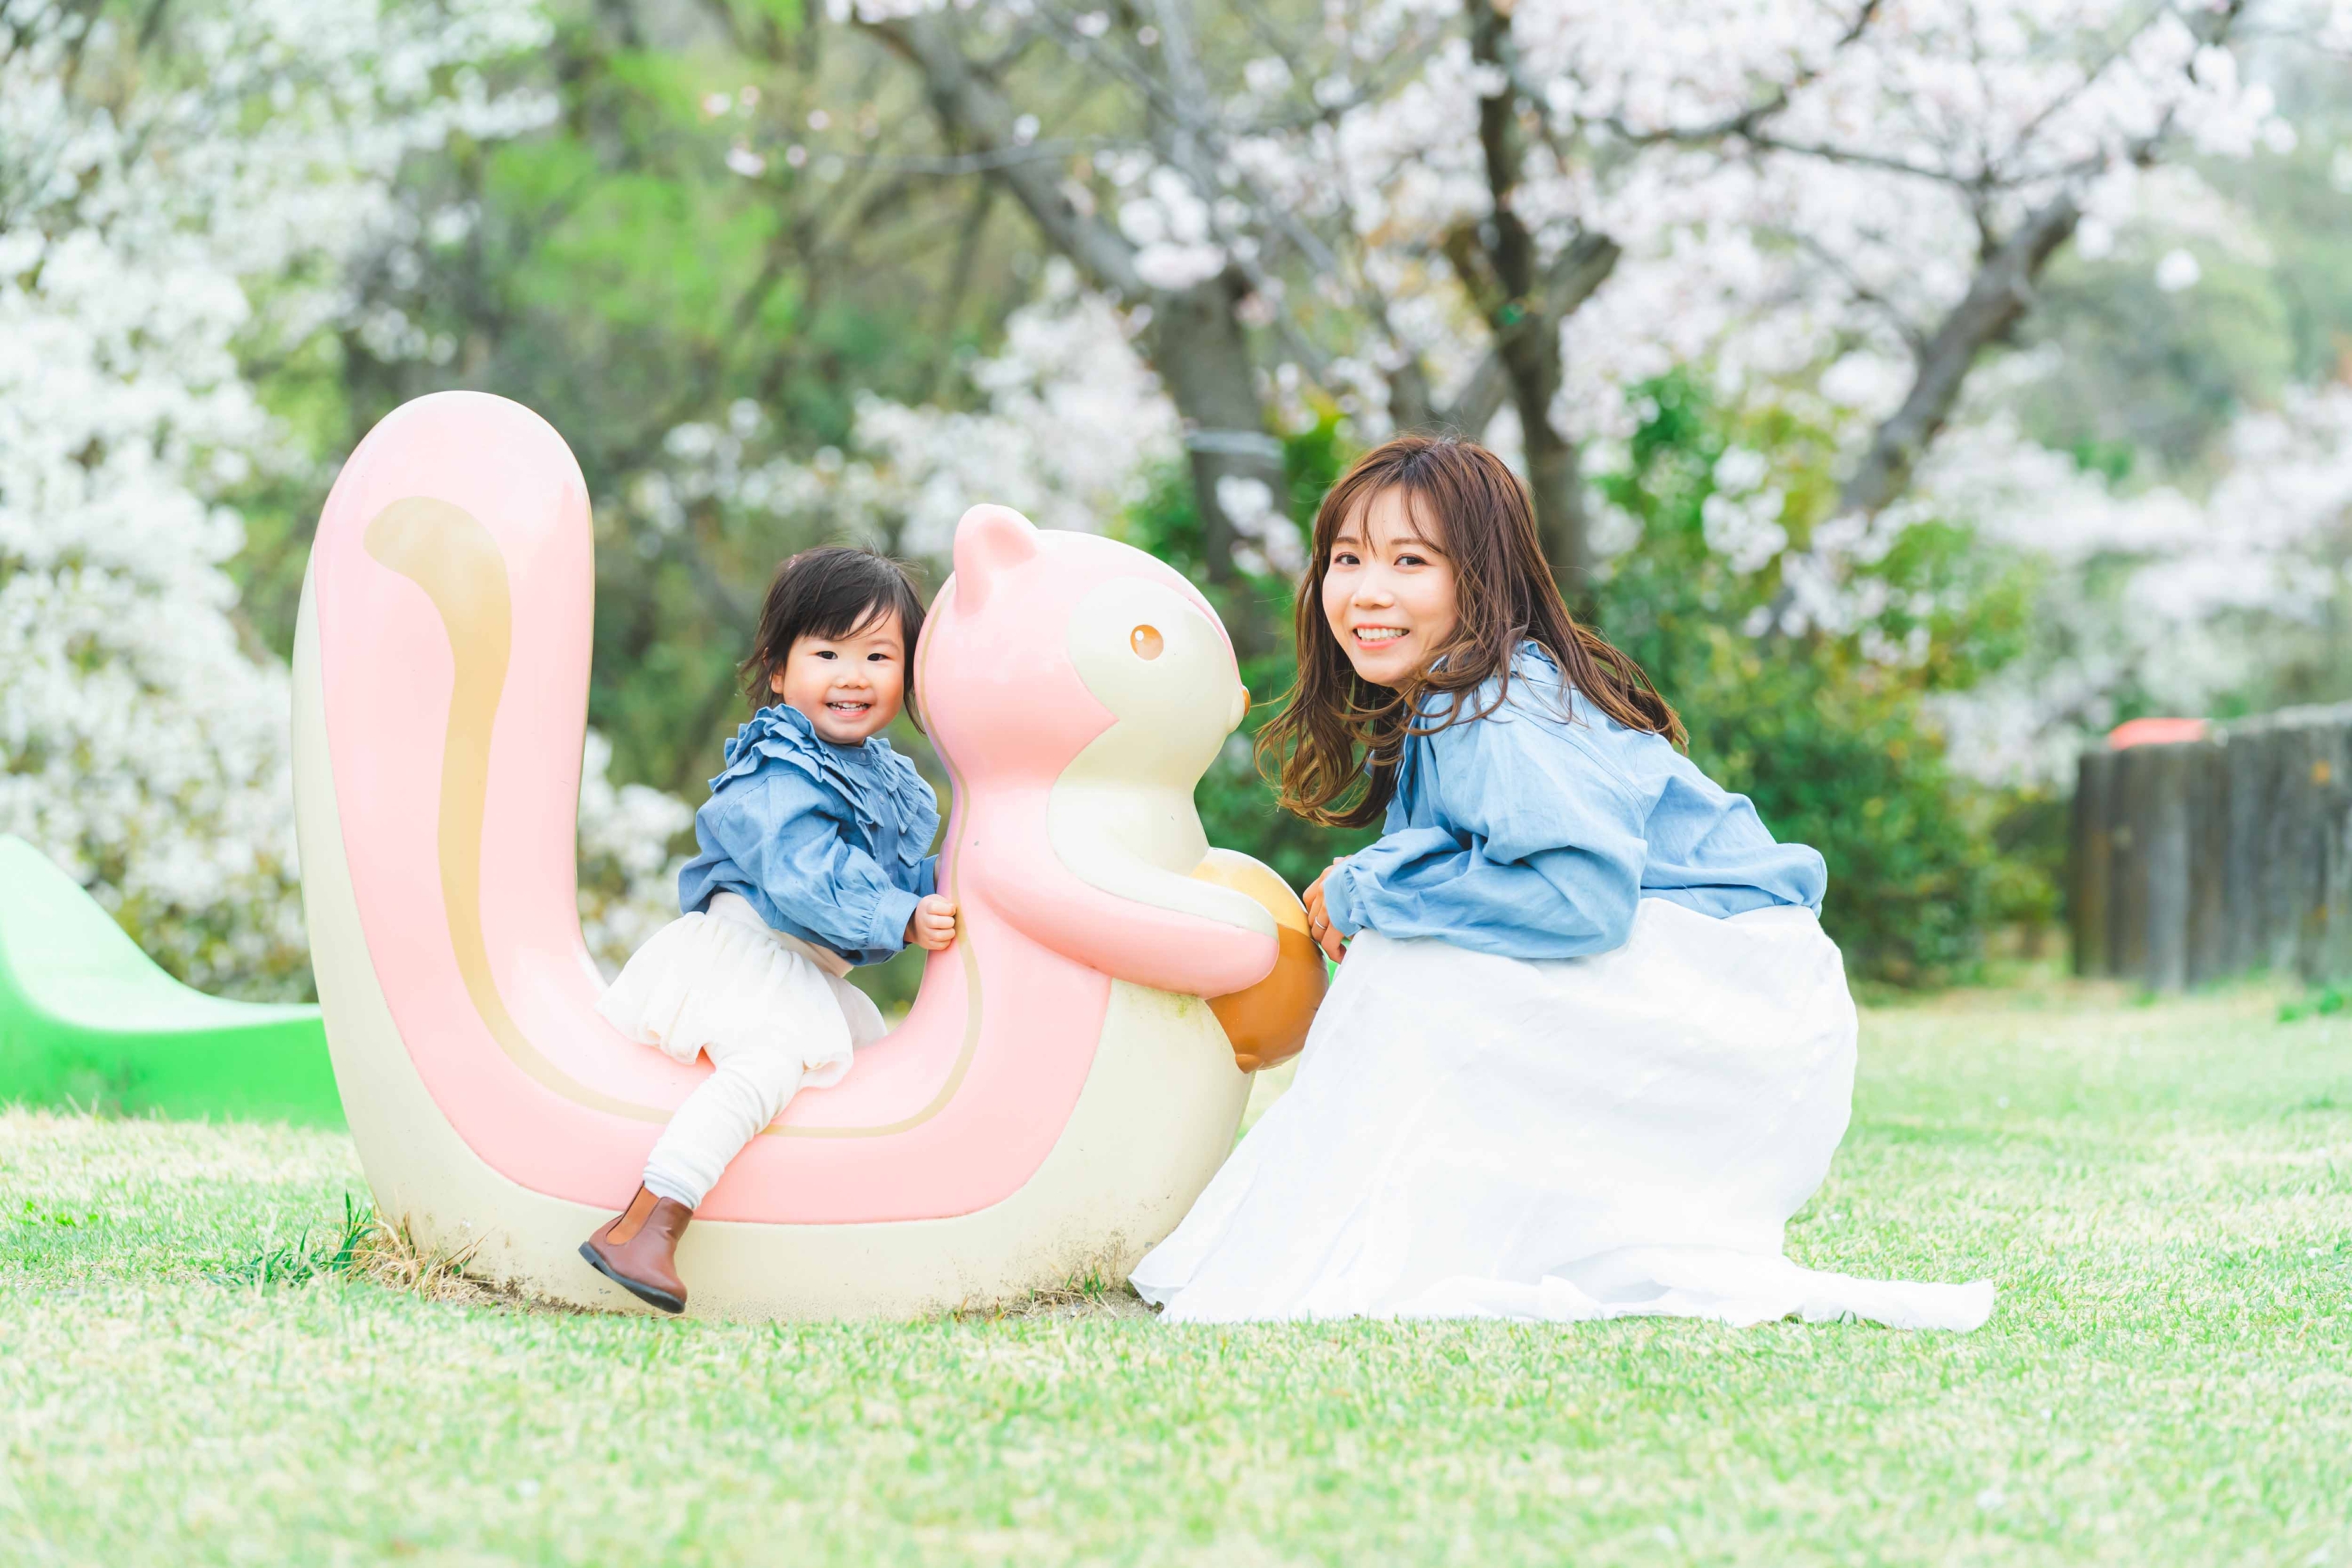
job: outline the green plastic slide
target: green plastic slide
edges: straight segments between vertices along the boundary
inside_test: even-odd
[[[250,1005],[215,998],[184,986],[155,965],[89,895],[33,846],[18,838],[0,835],[0,1104],[78,1105],[119,1113],[344,1125],[319,1011],[315,1006]]]

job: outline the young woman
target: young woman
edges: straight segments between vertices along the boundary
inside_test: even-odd
[[[621,1031],[686,1063],[708,1053],[716,1071],[680,1105],[649,1156],[640,1188],[625,1212],[597,1230],[580,1249],[591,1265],[660,1310],[681,1312],[688,1294],[674,1262],[678,1237],[730,1162],[781,1112],[799,1088],[834,1084],[848,1070],[854,1047],[873,1043],[886,1032],[874,1003],[844,978],[854,964],[883,962],[912,942],[936,952],[954,941],[956,906],[936,892],[937,798],[917,770],[881,736],[914,693],[910,662],[924,615],[912,584],[894,562],[868,551],[826,547],[793,557],[773,579],[744,677],[753,700],[771,698],[725,746],[724,767],[695,820],[699,853],[680,873],[681,916],[635,952],[599,1009]]]
[[[1857,1027],[1838,952],[1816,921],[1826,873],[1813,849],[1774,842],[1746,798],[1724,792],[1680,752],[1681,723],[1633,662],[1570,617],[1543,560],[1530,505],[1517,479],[1493,454],[1466,441],[1406,437],[1366,455],[1325,498],[1298,605],[1299,682],[1259,743],[1279,764],[1285,806],[1326,825],[1384,824],[1377,844],[1332,866],[1307,893],[1310,931],[1340,965],[1290,1089],[1241,1144],[1181,1225],[1133,1274],[1138,1289],[1175,1320],[1220,1321],[1370,1315],[1588,1319],[1647,1314],[1752,1321],[1855,1315],[1899,1326],[1974,1329],[1990,1314],[1992,1287],[1876,1282],[1802,1268],[1782,1257],[1783,1225],[1819,1186],[1848,1121]]]

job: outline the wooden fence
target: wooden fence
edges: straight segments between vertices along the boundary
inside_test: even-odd
[[[2081,758],[2070,838],[2068,906],[2076,973],[2136,980],[2153,991],[2174,991],[2238,973],[2290,970],[2314,984],[2352,980],[2352,704],[2288,710],[2215,730],[2203,740],[2090,751]]]

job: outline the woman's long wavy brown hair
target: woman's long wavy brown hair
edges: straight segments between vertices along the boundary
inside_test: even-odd
[[[1570,616],[1545,559],[1530,500],[1516,475],[1488,449],[1459,437],[1397,437],[1362,457],[1330,488],[1316,515],[1310,561],[1296,597],[1298,679],[1255,738],[1259,767],[1278,781],[1282,806],[1324,826],[1360,827],[1379,820],[1390,801],[1406,739],[1493,712],[1507,690],[1512,654],[1526,641],[1543,647],[1572,689],[1626,727],[1686,742],[1681,721],[1635,662]],[[1391,488],[1403,493],[1422,534],[1444,552],[1456,573],[1456,631],[1415,677],[1398,689],[1376,687],[1359,677],[1325,618],[1321,592],[1334,542],[1343,525]],[[1490,679],[1497,683],[1490,702],[1466,716],[1464,710]]]

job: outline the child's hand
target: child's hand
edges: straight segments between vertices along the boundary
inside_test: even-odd
[[[1328,867],[1306,890],[1302,900],[1307,912],[1309,935],[1327,957],[1336,963],[1343,957],[1347,940],[1330,925],[1322,887],[1330,871]],[[1345,858],[1339,858],[1331,863],[1336,868]]]
[[[940,951],[950,945],[954,939],[958,907],[953,901],[940,895],[934,894],[922,898],[909,920],[903,940],[929,951]]]

